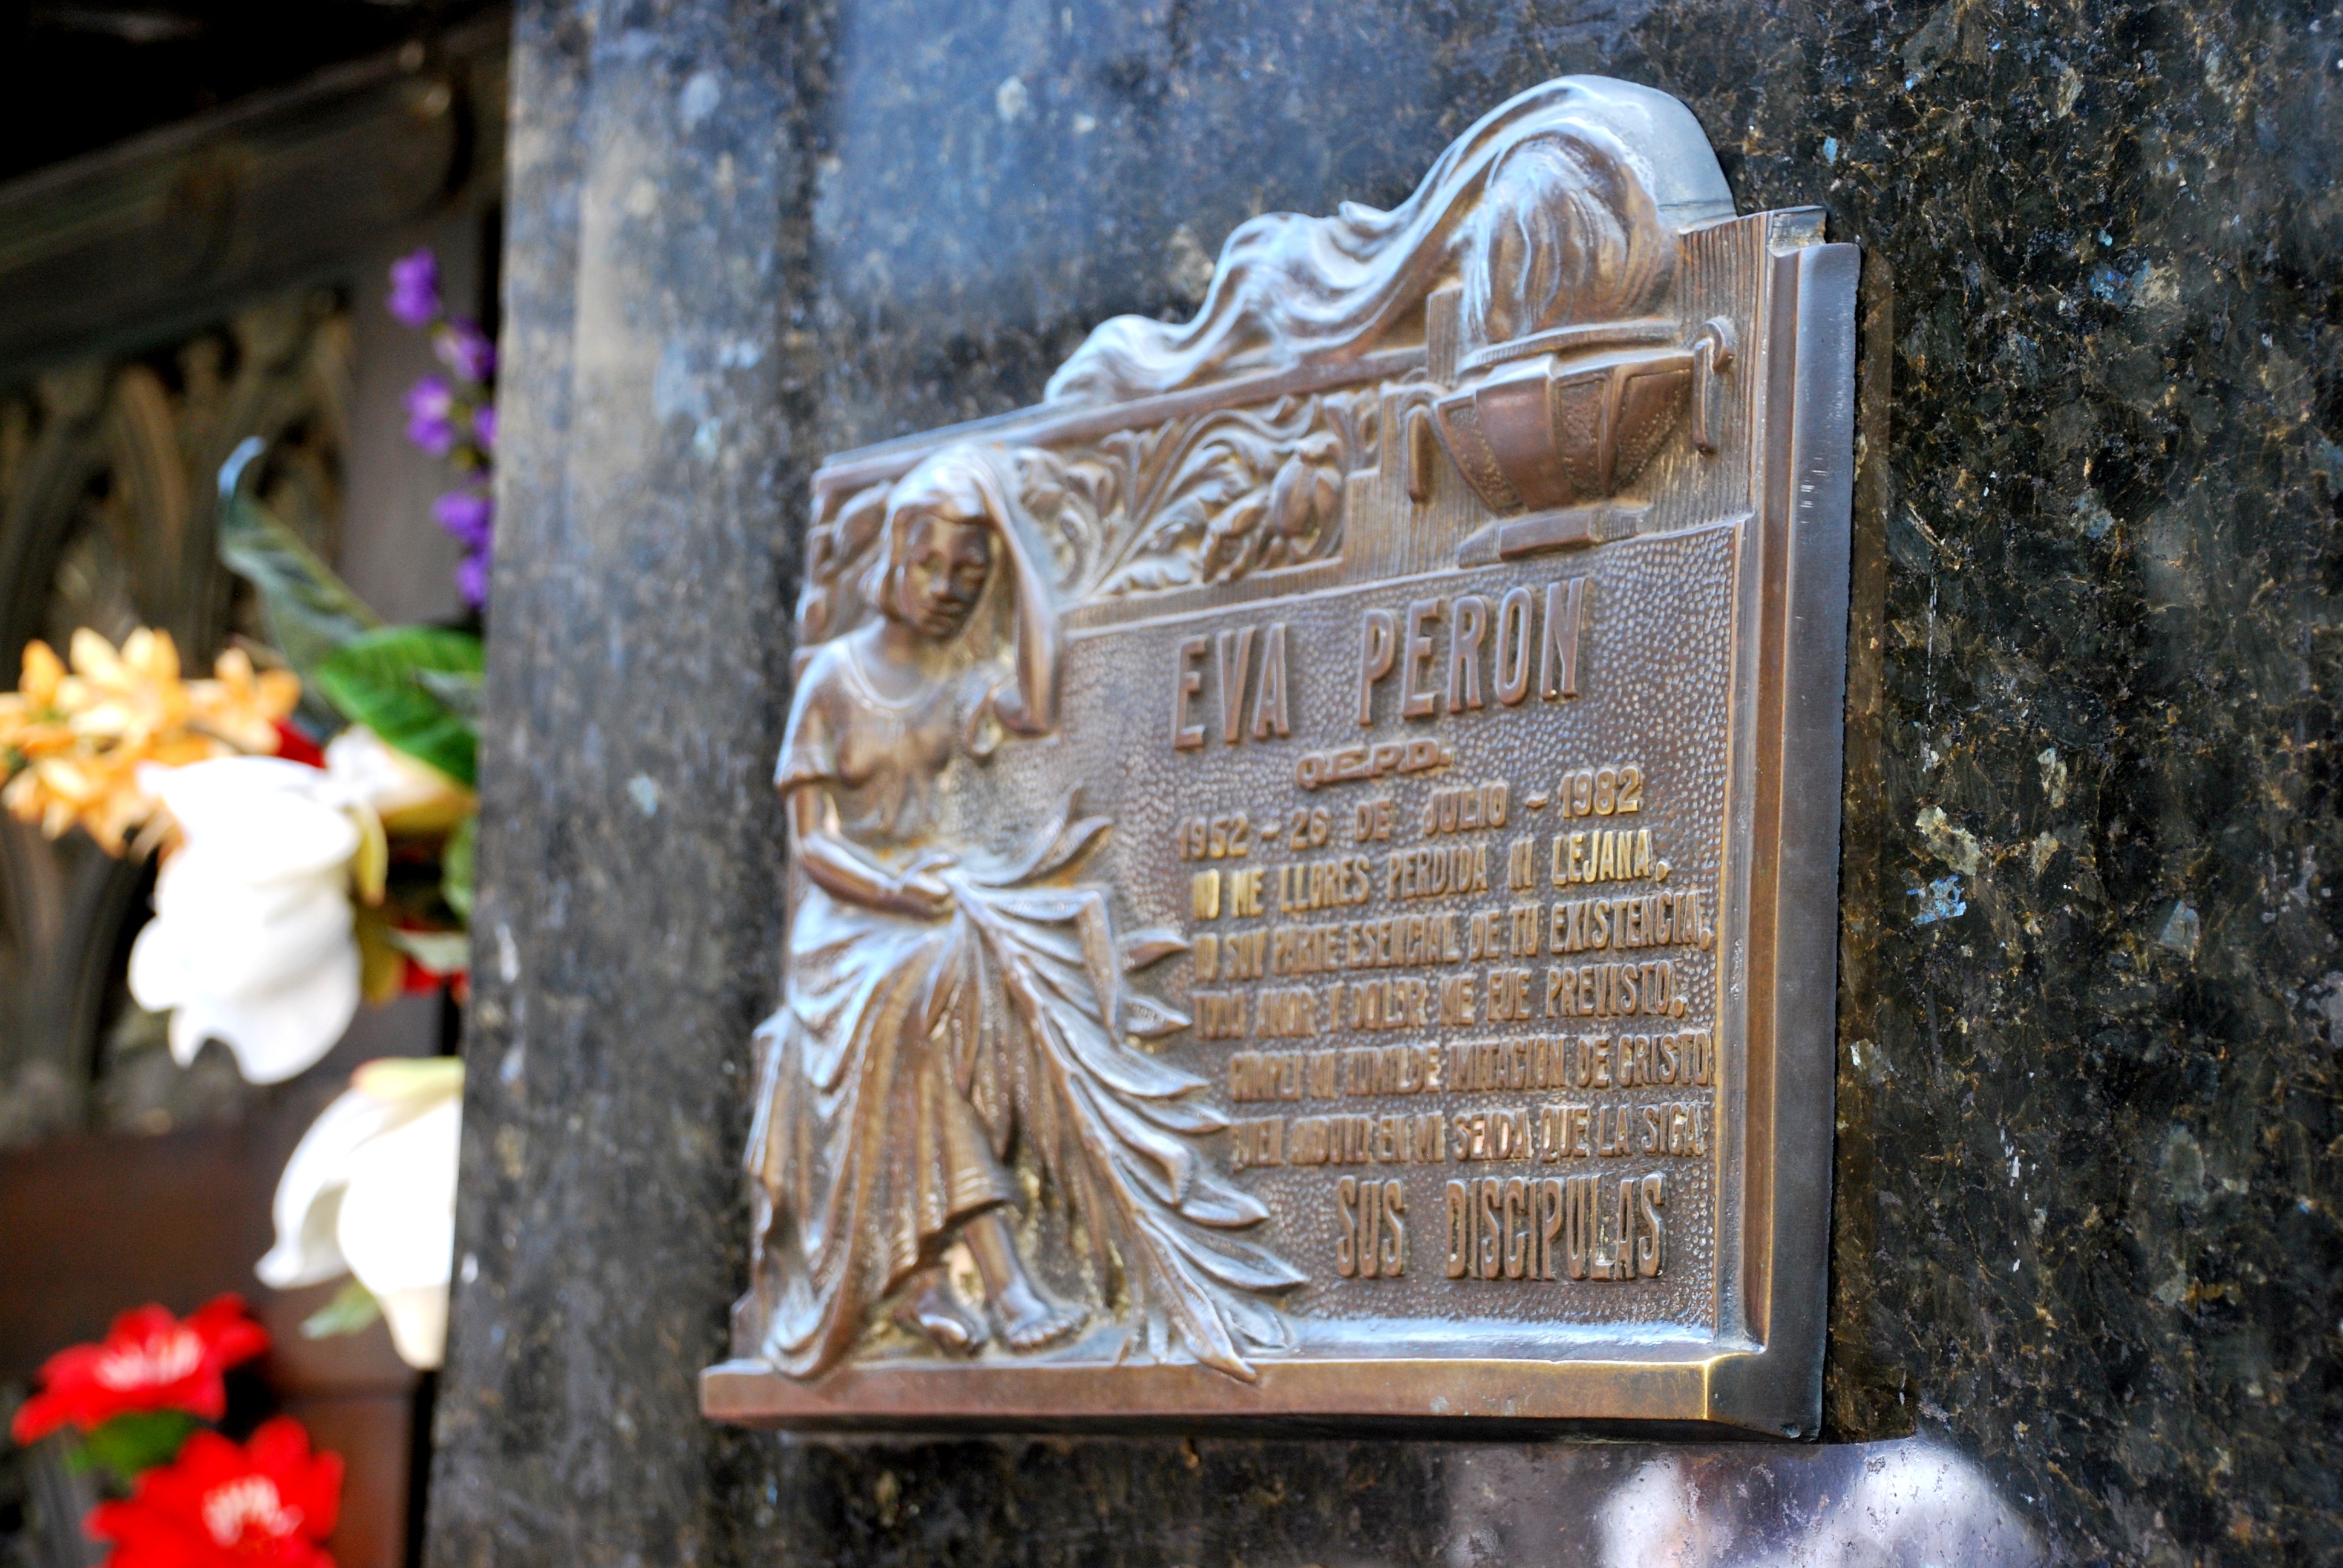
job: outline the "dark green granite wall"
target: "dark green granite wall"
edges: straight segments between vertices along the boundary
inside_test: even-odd
[[[1546,75],[1601,71],[1676,93],[1708,128],[1744,209],[1818,202],[1866,256],[1828,1431],[1833,1441],[1924,1438],[2028,1519],[2058,1562],[2271,1564],[2343,1558],[2337,1076],[2343,997],[2330,869],[2343,864],[2334,756],[2343,579],[2343,11],[2303,5],[1706,0],[1163,0],[1149,3],[524,3],[515,66],[505,458],[459,1292],[433,1501],[433,1563],[1497,1562],[1602,1546],[1546,1516],[1604,1451],[1182,1439],[820,1447],[707,1427],[695,1413],[693,1373],[723,1350],[725,1305],[740,1285],[746,1035],[775,993],[779,819],[765,782],[779,739],[803,480],[824,451],[1021,403],[1101,316],[1188,310],[1221,236],[1253,211],[1393,201],[1480,111]]]

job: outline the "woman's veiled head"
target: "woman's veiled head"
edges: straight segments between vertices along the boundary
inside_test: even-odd
[[[1048,733],[1055,719],[1059,635],[1052,595],[1029,543],[1038,530],[1026,501],[1014,455],[997,446],[962,442],[930,454],[886,492],[883,546],[865,583],[864,602],[934,645],[966,640],[965,656],[988,668],[1005,651],[1011,668],[990,681],[980,707],[1007,729],[1026,736]],[[985,625],[971,634],[970,621],[980,614]]]
[[[993,567],[993,532],[997,527],[976,474],[967,461],[946,453],[921,465],[901,481],[889,498],[887,563],[878,605],[887,616],[910,626],[932,641],[943,642],[958,636],[981,599]]]

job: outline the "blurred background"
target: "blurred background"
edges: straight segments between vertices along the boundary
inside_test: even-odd
[[[402,439],[402,397],[431,363],[431,345],[385,312],[389,262],[427,246],[450,311],[495,332],[508,22],[499,5],[325,0],[0,4],[0,650],[92,628],[116,643],[139,625],[170,629],[192,673],[257,620],[250,589],[218,565],[213,546],[215,474],[246,437],[267,442],[254,492],[305,538],[386,620],[454,623],[465,614],[450,576],[462,548],[432,520],[442,467]],[[251,1273],[270,1241],[269,1200],[291,1149],[362,1060],[452,1051],[457,1011],[445,990],[364,1010],[329,1057],[288,1082],[255,1087],[216,1043],[182,1069],[124,984],[130,939],[147,916],[153,864],[0,817],[0,1417],[22,1402],[43,1359],[147,1301],[183,1313],[223,1291],[241,1292],[271,1332],[273,1350],[229,1376],[231,1431],[277,1411],[296,1415],[348,1465],[341,1521],[328,1545],[340,1568],[390,1568],[417,1560],[431,1378],[401,1363],[378,1322],[360,1333],[311,1340],[298,1329],[335,1287],[271,1293]],[[0,1451],[0,1563],[67,1567],[103,1558],[77,1527],[95,1486],[47,1442]]]

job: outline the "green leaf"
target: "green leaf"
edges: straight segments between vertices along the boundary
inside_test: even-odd
[[[450,909],[468,927],[472,915],[476,875],[478,819],[477,811],[461,821],[450,834],[442,851],[442,895]]]
[[[317,674],[317,686],[346,719],[369,727],[387,743],[435,768],[469,788],[476,783],[477,730],[473,724],[424,683],[426,674],[477,677],[484,668],[484,650],[478,636],[429,625],[380,628],[353,638],[320,663]]]
[[[196,1417],[183,1411],[166,1410],[130,1412],[112,1417],[89,1432],[79,1447],[68,1457],[68,1465],[78,1474],[101,1466],[126,1483],[144,1471],[173,1461],[186,1438],[201,1425]]]
[[[301,538],[258,502],[237,492],[237,483],[245,467],[262,449],[256,439],[244,442],[221,470],[216,546],[222,563],[254,585],[260,596],[271,641],[312,691],[316,687],[317,671],[326,659],[355,638],[381,626],[381,620],[332,570]],[[311,713],[305,690],[305,718],[331,717]]]
[[[429,691],[478,731],[481,716],[484,684],[484,671],[447,671],[430,669],[417,671],[417,678]]]
[[[387,932],[390,943],[413,960],[425,972],[437,978],[465,970],[469,961],[469,933],[463,931],[418,931],[394,928]]]
[[[303,1321],[299,1329],[304,1337],[314,1340],[356,1333],[368,1327],[381,1316],[379,1303],[362,1283],[354,1279],[347,1281],[326,1305]]]

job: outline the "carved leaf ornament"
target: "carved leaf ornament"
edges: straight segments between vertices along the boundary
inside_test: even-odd
[[[1041,837],[1042,852],[1005,874],[951,876],[960,895],[950,957],[938,970],[933,1030],[952,1040],[956,1077],[987,1126],[1029,1138],[1088,1243],[1088,1266],[1100,1280],[1119,1277],[1138,1329],[1129,1352],[1151,1360],[1182,1345],[1200,1361],[1242,1378],[1253,1375],[1245,1352],[1282,1348],[1290,1337],[1280,1315],[1259,1298],[1302,1283],[1305,1276],[1272,1253],[1234,1233],[1267,1217],[1262,1203],[1211,1173],[1192,1140],[1226,1126],[1225,1117],[1193,1099],[1203,1081],[1119,1042],[1118,1034],[1160,1035],[1188,1026],[1187,1018],[1125,987],[1122,972],[1178,950],[1146,934],[1115,950],[1104,892],[1095,886],[1053,887],[1050,879],[1070,870],[1109,830],[1104,818],[1072,819],[1071,802]],[[986,1017],[975,966],[994,965],[1011,1005],[1009,1020]]]
[[[1069,461],[1032,448],[1020,455],[1033,484],[1028,498],[1037,516],[1052,522],[1061,589],[1075,601],[1204,583],[1219,583],[1326,558],[1340,550],[1343,477],[1373,461],[1375,415],[1372,398],[1351,394],[1282,399],[1266,409],[1232,409],[1144,429],[1114,433]]]

